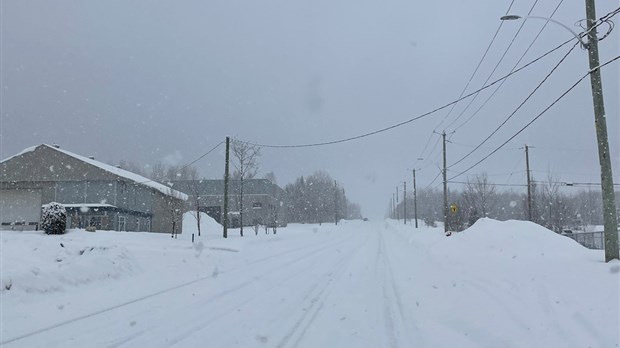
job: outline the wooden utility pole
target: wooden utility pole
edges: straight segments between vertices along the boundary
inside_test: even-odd
[[[618,225],[612,174],[611,159],[609,148],[606,122],[599,60],[597,31],[595,26],[597,21],[594,0],[586,0],[586,8],[587,28],[589,61],[592,95],[593,99],[595,123],[601,172],[601,184],[603,205],[604,221],[605,255],[605,261],[608,262],[614,259],[620,259],[618,239]]]
[[[348,218],[348,211],[347,202],[344,186],[342,189],[342,201],[343,213],[342,215],[345,220]]]
[[[399,194],[399,189],[397,185],[396,190],[396,213],[397,221],[400,222],[400,216],[398,206],[399,201],[399,197],[398,192]]]
[[[337,183],[338,182],[334,181],[334,200],[335,208],[334,212],[335,216],[335,225],[339,224],[338,223],[338,190]]]
[[[448,213],[447,190],[447,171],[446,148],[446,131],[442,132],[443,144],[443,172],[442,170],[443,178],[443,202],[444,228],[444,232],[448,233]]]
[[[407,221],[407,217],[406,200],[406,181],[404,181],[403,197],[404,213],[404,223],[406,226]]]
[[[396,218],[395,200],[395,196],[393,192],[392,197],[392,201],[391,199],[392,207],[392,214],[391,218],[393,219]]]
[[[416,171],[417,170],[413,169],[413,185],[414,205],[414,214],[415,228],[418,228],[417,213],[417,202],[416,183]]]
[[[224,205],[223,224],[223,237],[227,239],[228,219],[228,197],[229,175],[229,160],[230,138],[226,136],[225,166],[224,185],[224,200],[223,207]]]
[[[527,182],[527,198],[528,220],[532,222],[532,199],[531,184],[531,180],[529,162],[529,149],[528,145],[525,145],[526,164]]]

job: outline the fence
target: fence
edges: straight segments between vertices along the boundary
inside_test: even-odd
[[[563,234],[572,239],[586,247],[590,249],[604,249],[604,232],[589,232],[585,233],[581,233]]]

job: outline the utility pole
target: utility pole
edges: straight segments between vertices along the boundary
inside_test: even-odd
[[[443,144],[443,198],[443,202],[444,228],[444,232],[448,233],[448,213],[447,190],[447,172],[446,149],[446,135],[445,131],[442,132]]]
[[[224,205],[223,228],[223,237],[227,239],[228,219],[228,201],[229,167],[229,160],[230,138],[226,136],[225,166],[224,185],[224,202],[223,207]]]
[[[399,201],[399,197],[398,192],[399,194],[399,189],[397,185],[396,190],[396,213],[397,221],[400,222],[400,216],[398,206]]]
[[[348,217],[348,211],[347,202],[344,186],[342,189],[342,197],[343,215],[343,219],[345,219],[345,221]]]
[[[334,181],[334,200],[335,208],[334,212],[335,216],[335,225],[339,224],[338,223],[338,190],[337,183],[338,182]]]
[[[392,197],[392,201],[391,199],[392,207],[392,213],[391,217],[393,220],[396,216],[395,209],[395,196],[393,192]]]
[[[407,221],[407,217],[406,202],[406,181],[404,181],[403,199],[404,209],[404,223],[406,226]]]
[[[414,205],[414,216],[415,226],[416,230],[418,228],[417,213],[417,202],[416,183],[416,171],[417,170],[413,169],[413,185]]]
[[[603,204],[604,222],[605,252],[605,261],[608,262],[614,259],[620,259],[620,255],[618,241],[618,226],[614,192],[611,162],[611,157],[609,151],[608,139],[604,105],[602,85],[598,49],[598,42],[597,31],[595,27],[596,21],[595,0],[586,0],[586,8],[588,43],[589,62],[592,94],[593,99],[595,123],[601,172],[601,183]]]
[[[528,145],[525,145],[526,164],[527,182],[527,201],[528,217],[528,221],[532,221],[532,199],[531,184],[531,180],[529,162],[529,149]]]

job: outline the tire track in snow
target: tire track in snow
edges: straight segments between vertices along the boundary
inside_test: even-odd
[[[200,282],[213,278],[212,272],[207,275],[196,279],[163,289],[159,291],[127,301],[86,314],[26,333],[8,339],[0,342],[0,346],[6,345],[68,325],[95,317],[99,315],[132,305],[136,303],[154,298],[180,289],[185,288]],[[301,258],[297,258],[292,262],[288,263],[287,266],[294,264],[303,259],[306,259],[323,250],[325,246],[334,244],[333,240],[328,240],[318,245],[314,244],[304,246],[266,257],[253,261],[250,266],[255,266],[285,255],[289,255],[299,251],[312,248],[311,252],[305,254]],[[215,295],[211,302],[229,294],[238,291],[252,283],[255,279],[251,279],[234,285],[231,289],[224,290]],[[247,270],[247,265],[240,265],[225,271],[226,275],[239,271],[243,271]],[[273,269],[261,275],[263,276],[275,272],[277,269]],[[145,334],[145,332],[140,335],[136,335],[130,338],[128,342]],[[346,242],[346,238],[342,238],[339,242],[340,245]],[[220,277],[224,272],[219,273]]]
[[[189,329],[183,327],[183,332],[167,342],[166,346],[170,347],[178,345],[188,338],[208,328],[214,323],[217,318],[219,320],[232,314],[238,309],[262,296],[271,290],[280,287],[294,278],[303,276],[306,270],[314,266],[311,264],[303,264],[306,260],[314,257],[318,254],[329,251],[322,245],[312,252],[297,258],[294,261],[286,263],[284,267],[275,268],[265,273],[258,278],[274,273],[282,273],[290,268],[292,275],[286,275],[278,282],[244,300],[227,307],[217,313],[207,317],[202,316],[195,319],[201,321],[197,324],[193,324]],[[224,291],[220,292],[220,296],[215,297],[204,303],[202,305],[210,304],[216,300],[226,296],[231,296],[255,281],[255,278],[244,283],[243,287],[235,288],[228,291]],[[346,238],[336,243],[329,243],[332,247],[336,247],[346,243]],[[296,266],[301,263],[303,268],[294,268],[291,266]],[[316,283],[315,287],[319,286]]]
[[[388,250],[387,244],[385,239],[386,237],[384,233],[380,233],[381,236],[380,245],[383,264],[383,290],[386,309],[383,309],[387,316],[387,322],[386,327],[391,327],[393,331],[390,337],[390,342],[392,347],[398,347],[399,344],[395,337],[400,337],[405,347],[412,347],[414,342],[409,329],[412,328],[418,333],[419,329],[416,323],[407,312],[402,300],[401,292],[394,275],[393,269],[402,265],[394,264],[390,255],[396,255],[393,250]],[[396,244],[399,246],[404,245],[406,246],[410,244],[407,243],[403,244]],[[394,336],[396,333],[400,333],[400,335]]]
[[[383,297],[383,314],[384,326],[389,342],[389,346],[394,348],[399,346],[398,343],[397,328],[395,323],[394,312],[392,308],[393,304],[393,300],[389,295],[386,285],[388,281],[388,272],[389,266],[386,261],[386,250],[385,250],[383,233],[379,232],[379,254],[380,258],[382,281],[381,285]]]
[[[309,306],[305,307],[304,312],[287,332],[275,348],[281,348],[286,347],[291,339],[297,335],[297,337],[290,347],[296,347],[300,344],[308,329],[313,323],[323,308],[326,299],[334,288],[337,281],[340,280],[348,267],[355,254],[359,253],[368,241],[368,236],[363,242],[361,247],[354,248],[341,259],[336,270],[328,274],[329,279],[324,284],[311,299]]]
[[[311,251],[301,256],[295,255],[290,261],[284,262],[278,259],[278,267],[269,268],[269,270],[257,276],[254,276],[240,284],[232,285],[212,296],[206,301],[199,304],[202,306],[206,306],[224,298],[231,297],[242,291],[248,286],[252,284],[258,279],[277,273],[284,273],[290,269],[291,275],[284,276],[279,281],[274,283],[269,287],[241,301],[236,301],[232,304],[227,306],[222,310],[208,316],[200,314],[191,318],[187,318],[183,321],[191,323],[190,327],[188,328],[178,323],[175,331],[181,331],[181,333],[166,341],[166,347],[175,346],[194,335],[199,333],[204,330],[211,327],[213,323],[234,313],[238,309],[262,296],[266,293],[273,289],[281,286],[292,279],[299,276],[303,276],[305,270],[313,266],[312,264],[304,265],[304,261],[315,257],[319,254],[328,251],[325,246],[338,247],[346,242],[348,238],[344,237],[339,240],[328,240],[327,242],[319,244],[312,244],[295,250],[313,249]],[[272,259],[278,256],[273,256],[260,259],[264,261]],[[251,273],[251,269],[248,269],[246,264],[246,268],[242,268],[243,271]],[[249,267],[258,267],[257,264],[250,264]],[[276,254],[278,255],[289,254],[289,252]],[[303,268],[298,268],[298,264],[302,264]],[[195,304],[191,304],[189,309],[193,308]]]

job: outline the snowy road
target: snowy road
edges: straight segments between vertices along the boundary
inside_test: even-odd
[[[339,347],[419,347],[456,345],[460,347],[519,347],[545,345],[581,346],[585,342],[606,344],[615,340],[613,330],[590,319],[592,315],[572,307],[570,289],[566,295],[550,293],[546,279],[523,285],[523,279],[546,276],[545,267],[535,275],[522,273],[538,260],[514,264],[515,259],[526,255],[513,255],[493,261],[496,265],[484,264],[488,257],[482,254],[480,260],[463,259],[460,268],[458,258],[444,258],[433,249],[447,240],[435,229],[416,234],[387,222],[358,222],[343,226],[315,228],[288,239],[285,228],[278,237],[251,240],[240,252],[217,247],[210,251],[215,255],[203,273],[192,274],[191,278],[146,291],[140,296],[124,296],[121,289],[108,286],[108,296],[119,298],[99,308],[50,322],[42,327],[20,327],[20,334],[3,335],[3,347]],[[557,323],[560,317],[562,321],[579,323],[582,329],[575,334],[573,326],[563,327]],[[130,281],[118,284],[133,286]],[[571,281],[569,275],[560,281]]]

